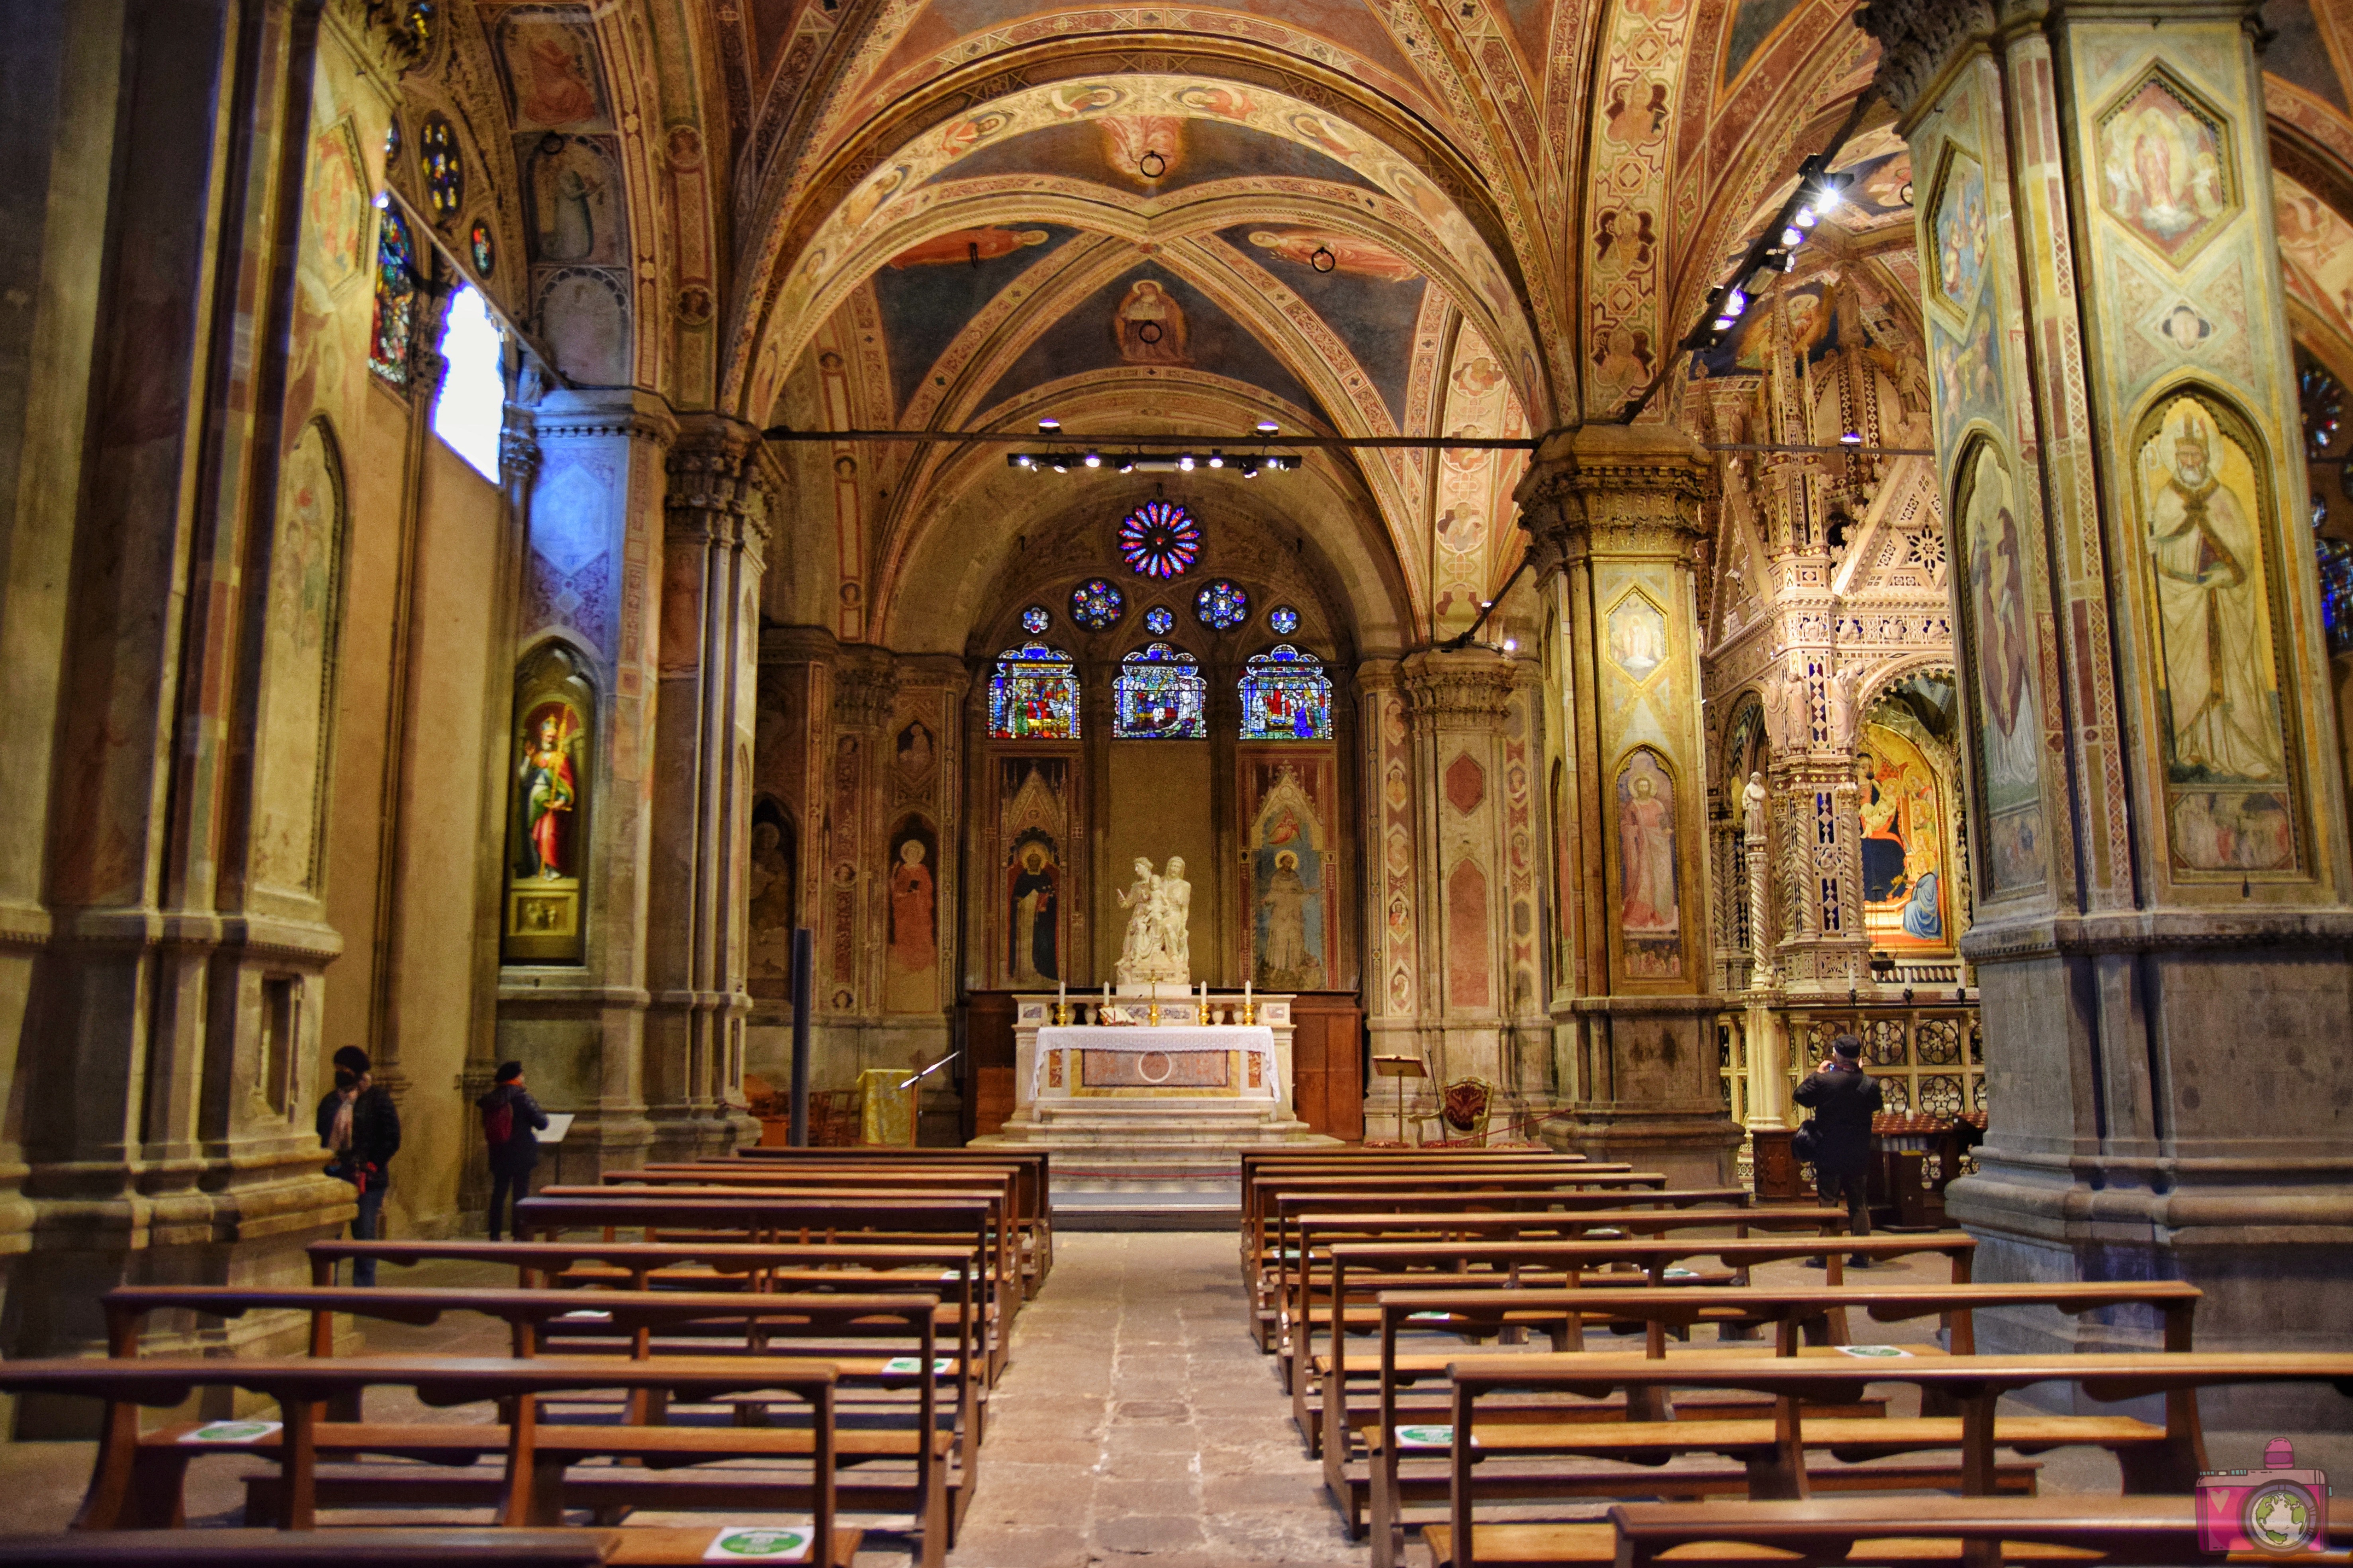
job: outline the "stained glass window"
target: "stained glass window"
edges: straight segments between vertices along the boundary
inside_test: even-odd
[[[1082,626],[1092,631],[1104,631],[1116,624],[1124,613],[1124,600],[1119,589],[1105,579],[1098,578],[1086,581],[1072,592],[1071,603],[1071,616]]]
[[[2316,463],[2327,457],[2343,423],[2344,391],[2333,374],[2308,354],[2299,352],[2296,357],[2299,378],[2299,390],[2308,458]]]
[[[1198,561],[1201,539],[1200,529],[1181,505],[1156,498],[1144,503],[1124,519],[1117,534],[1119,547],[1128,565],[1137,574],[1155,579],[1167,579],[1182,574]]]
[[[478,276],[485,280],[494,274],[495,261],[495,247],[493,237],[486,223],[478,220],[472,226],[470,237],[470,248]]]
[[[1154,605],[1145,612],[1143,618],[1146,630],[1156,636],[1165,636],[1172,630],[1175,624],[1174,613],[1165,605]]]
[[[2324,536],[2315,539],[2322,614],[2327,642],[2331,656],[2353,650],[2353,546],[2340,540]]]
[[[1197,595],[1195,604],[1197,616],[1201,622],[1216,629],[1224,630],[1239,626],[1247,618],[1249,604],[1248,595],[1237,584],[1222,579],[1208,584]]]
[[[1332,684],[1317,658],[1289,645],[1279,645],[1267,653],[1250,658],[1240,686],[1243,710],[1241,738],[1247,741],[1324,740],[1331,738]]]
[[[1269,612],[1268,622],[1270,628],[1279,636],[1287,636],[1296,632],[1301,623],[1301,616],[1296,608],[1289,605],[1279,605]]]
[[[418,160],[429,203],[437,226],[445,226],[456,216],[462,204],[464,190],[463,170],[455,133],[447,119],[438,112],[428,114],[418,134]]]
[[[413,248],[407,227],[400,215],[388,208],[380,212],[375,292],[370,351],[370,368],[396,386],[406,388],[409,382],[409,360],[416,310]]]
[[[1033,636],[1043,635],[1051,625],[1051,615],[1043,605],[1033,605],[1025,609],[1020,615],[1020,623],[1024,630]]]
[[[1071,655],[1034,640],[1001,655],[991,680],[990,732],[993,737],[1010,739],[1071,739],[1079,736],[1078,680]]]
[[[1115,682],[1114,736],[1123,739],[1201,739],[1207,737],[1206,714],[1207,686],[1192,654],[1173,650],[1166,643],[1155,642],[1126,657]]]

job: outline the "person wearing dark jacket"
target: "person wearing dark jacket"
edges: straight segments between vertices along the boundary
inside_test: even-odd
[[[1792,1092],[1795,1103],[1812,1109],[1815,1146],[1811,1156],[1820,1202],[1832,1206],[1842,1194],[1849,1211],[1851,1235],[1861,1237],[1870,1233],[1866,1175],[1873,1117],[1883,1105],[1882,1087],[1861,1066],[1862,1041],[1851,1033],[1833,1039],[1831,1055]],[[1857,1256],[1850,1260],[1856,1267],[1865,1266],[1866,1260]]]
[[[493,1089],[478,1100],[488,1145],[492,1185],[488,1222],[489,1239],[501,1240],[502,1219],[509,1234],[517,1234],[512,1205],[528,1194],[529,1180],[538,1154],[536,1133],[549,1125],[547,1116],[524,1086],[522,1063],[511,1060],[497,1068]]]
[[[318,1105],[316,1121],[320,1143],[333,1154],[325,1173],[354,1185],[357,1211],[351,1228],[354,1240],[376,1240],[384,1200],[390,1184],[388,1163],[400,1148],[401,1131],[397,1110],[388,1091],[373,1082],[371,1060],[361,1047],[347,1046],[334,1053],[335,1086]],[[364,1258],[353,1260],[353,1283],[367,1288],[375,1284],[375,1260]]]

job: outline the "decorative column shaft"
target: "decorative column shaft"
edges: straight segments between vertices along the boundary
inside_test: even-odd
[[[757,430],[723,416],[703,415],[689,422],[669,455],[659,638],[653,838],[655,875],[649,891],[646,1094],[660,1152],[683,1157],[731,1149],[750,1128],[733,1110],[742,1104],[743,1033],[749,1009],[744,931],[756,687],[758,610],[766,536]]]
[[[1978,921],[1962,943],[1981,981],[1991,1122],[1976,1174],[1950,1189],[1949,1211],[1980,1235],[1979,1270],[1990,1278],[2185,1277],[2208,1291],[2201,1343],[2284,1351],[2353,1343],[2353,1217],[2352,1098],[2337,1047],[2353,1030],[2347,842],[2268,159],[2254,4],[2151,0],[2126,13],[2093,5],[1873,0],[1863,14],[1924,193],[1919,208],[1939,460],[1956,580]],[[2109,1325],[2049,1326],[1981,1321],[1981,1349],[2145,1343],[2147,1333]],[[2307,1410],[2266,1394],[2265,1425],[2291,1428]]]
[[[1707,800],[1693,574],[1703,475],[1701,454],[1690,437],[1668,427],[1606,426],[1558,430],[1545,438],[1516,495],[1537,562],[1545,637],[1547,747],[1559,763],[1556,811],[1566,967],[1551,1012],[1572,1102],[1565,1138],[1571,1147],[1710,1184],[1725,1177],[1739,1133],[1724,1111],[1718,1068],[1717,998],[1709,995],[1712,943],[1706,866]]]

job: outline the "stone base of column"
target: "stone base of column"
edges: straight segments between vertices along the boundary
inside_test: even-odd
[[[685,1162],[731,1158],[736,1149],[759,1142],[761,1123],[747,1112],[730,1107],[662,1107],[649,1112],[653,1138],[646,1158],[657,1162]]]
[[[1543,1142],[1598,1160],[1623,1161],[1667,1174],[1672,1186],[1718,1186],[1731,1184],[1743,1133],[1723,1105],[1715,1020],[1726,1004],[1713,995],[1579,998],[1555,1017],[1573,1026],[1574,1095],[1565,1111],[1544,1124]]]
[[[1948,1218],[1979,1239],[1971,1277],[1981,1283],[2179,1279],[2205,1292],[2196,1312],[2195,1341],[2199,1350],[2275,1352],[2344,1352],[2353,1340],[2353,1182],[2342,1172],[2317,1184],[2310,1169],[2250,1170],[2243,1162],[2174,1164],[2169,1191],[2152,1191],[2138,1173],[2094,1163],[2013,1163],[1979,1150],[1980,1172],[1955,1182],[1945,1194]],[[2154,1321],[2094,1313],[2073,1318],[2043,1311],[1987,1310],[1975,1315],[1980,1353],[2146,1352],[2163,1348]],[[2200,1399],[2204,1421],[2211,1428],[2294,1433],[2353,1430],[2353,1401],[2324,1386],[2211,1389]],[[2069,1389],[2078,1413],[2115,1414],[2116,1406],[2089,1405]]]
[[[659,1131],[642,1107],[601,1111],[591,1110],[580,1111],[562,1143],[543,1149],[533,1183],[533,1191],[558,1184],[585,1184],[596,1183],[605,1172],[639,1169],[654,1156]],[[482,1216],[477,1214],[473,1222],[482,1224]]]

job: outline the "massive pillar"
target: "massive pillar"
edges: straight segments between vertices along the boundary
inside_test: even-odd
[[[532,414],[540,462],[531,490],[509,751],[505,885],[501,902],[498,1055],[521,1059],[542,1102],[579,1115],[557,1158],[564,1177],[640,1163],[653,1142],[645,1059],[656,815],[693,782],[662,776],[657,719],[661,703],[666,467],[676,423],[658,398],[627,390],[551,390]],[[680,705],[699,710],[699,684],[679,695]],[[729,596],[716,610],[732,618],[741,596]],[[730,710],[713,722],[737,723]]]
[[[2155,0],[2126,16],[2092,5],[1873,0],[1862,22],[1883,43],[1882,86],[1902,114],[1917,175],[1939,458],[1956,565],[1978,916],[1964,945],[1982,984],[1992,1121],[1976,1174],[1950,1189],[1949,1210],[1982,1237],[1977,1273],[1984,1279],[2181,1276],[2205,1288],[2201,1344],[2279,1350],[2342,1346],[2352,1334],[2353,1089],[2340,1047],[2353,1029],[2347,843],[2268,166],[2254,5]],[[1983,1323],[1982,1349],[2147,1342],[2145,1327]]]
[[[741,1109],[746,1021],[750,1013],[746,954],[752,775],[756,703],[758,612],[766,533],[758,430],[717,415],[691,417],[669,455],[653,779],[652,871],[648,889],[647,962],[650,1003],[646,1024],[645,1098],[656,1129],[656,1152],[678,1159],[726,1152],[756,1133]]]
[[[1726,1177],[1740,1134],[1721,1102],[1716,1018],[1723,1003],[1707,994],[1712,956],[1706,868],[1707,801],[1693,574],[1703,467],[1691,437],[1666,427],[1604,426],[1561,430],[1545,438],[1516,495],[1537,562],[1556,845],[1562,950],[1551,1005],[1569,1112],[1563,1126],[1570,1147],[1711,1184]]]

